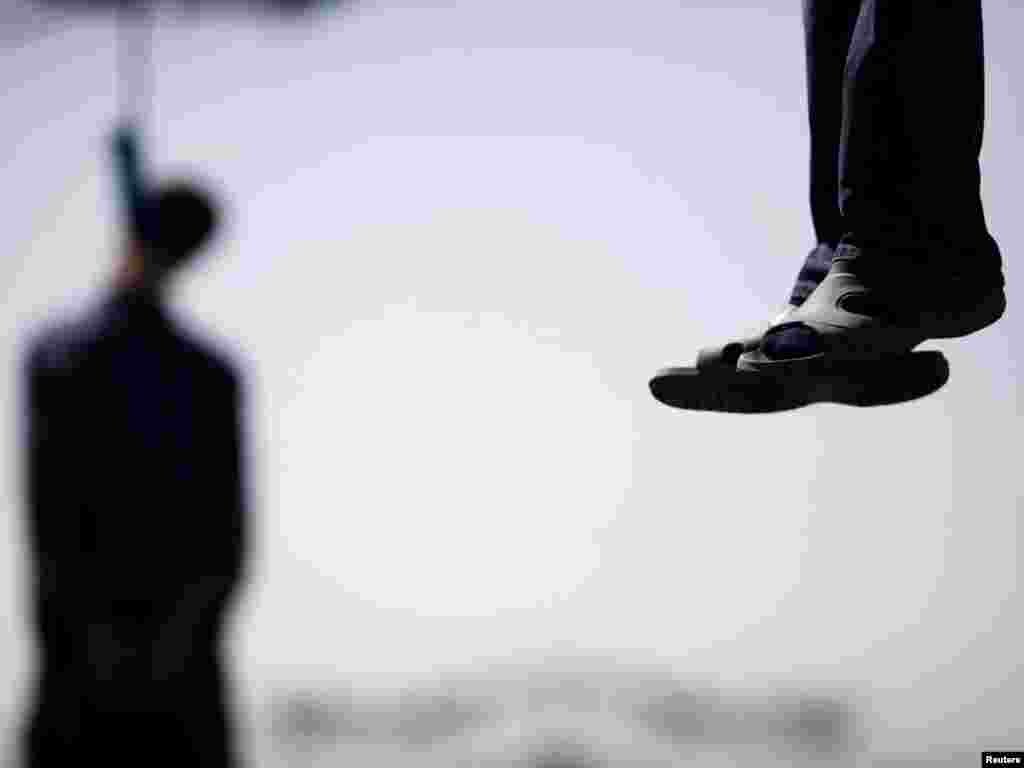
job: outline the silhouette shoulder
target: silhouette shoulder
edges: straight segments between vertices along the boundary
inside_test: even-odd
[[[69,373],[76,369],[95,347],[102,335],[102,318],[95,313],[88,313],[79,317],[69,318],[65,317],[49,323],[29,338],[25,359],[26,365],[30,373],[37,375],[57,375]]]
[[[207,339],[191,333],[182,333],[181,340],[190,358],[195,366],[205,372],[213,383],[222,388],[232,397],[237,397],[241,394],[242,382],[242,377],[239,364],[232,355],[226,351],[218,344]]]

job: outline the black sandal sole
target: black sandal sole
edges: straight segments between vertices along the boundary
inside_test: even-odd
[[[670,367],[658,371],[649,383],[650,392],[660,402],[671,407],[687,410],[749,414],[782,412],[817,403],[834,403],[858,407],[898,404],[926,396],[942,388],[949,379],[949,365],[944,355],[937,351],[914,351],[902,355],[871,361],[843,362],[816,361],[813,365],[803,367],[800,373],[769,374],[727,369],[699,369],[692,367]]]

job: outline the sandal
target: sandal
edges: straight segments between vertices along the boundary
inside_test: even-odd
[[[738,369],[751,372],[797,375],[819,375],[838,364],[878,360],[906,354],[928,338],[954,338],[967,335],[994,323],[1004,313],[1006,301],[1002,283],[982,289],[952,280],[927,282],[920,277],[925,269],[918,271],[898,289],[889,286],[884,290],[873,288],[864,281],[855,267],[860,250],[853,246],[840,246],[828,274],[801,307],[766,332],[758,349],[741,353],[736,364]],[[936,303],[938,309],[925,305],[930,300]]]
[[[770,381],[761,381],[759,375],[737,372],[737,361],[742,354],[756,350],[760,344],[762,334],[756,334],[716,347],[701,348],[698,352],[695,366],[682,366],[665,368],[657,372],[648,385],[655,398],[668,405],[684,409],[741,413],[760,413],[786,409],[780,406],[781,391]],[[785,307],[767,327],[784,322],[797,307],[791,304]]]
[[[728,370],[735,370],[738,359],[742,354],[756,350],[760,345],[763,336],[766,330],[787,321],[797,306],[789,303],[760,333],[750,335],[739,340],[730,342],[722,346],[702,348],[698,351],[695,370],[710,370],[720,368]]]

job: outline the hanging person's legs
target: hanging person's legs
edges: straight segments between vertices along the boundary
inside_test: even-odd
[[[835,249],[844,233],[838,195],[839,183],[838,161],[842,131],[844,71],[861,0],[804,0],[803,12],[810,149],[809,198],[816,245],[806,256],[790,292],[788,302],[777,317],[759,333],[723,346],[702,349],[698,354],[698,367],[717,367],[734,368],[740,354],[758,349],[763,333],[769,326],[785,321],[792,312],[804,302],[829,271]]]
[[[749,413],[778,412],[820,401],[862,406],[902,402],[934,392],[945,383],[950,369],[940,352],[918,352],[891,358],[882,365],[859,365],[852,371],[833,366],[829,373],[811,378],[784,376],[757,376],[750,370],[787,371],[787,367],[751,365],[750,358],[758,355],[764,331],[719,347],[700,350],[696,367],[674,367],[661,370],[650,381],[651,394],[666,404],[686,409]],[[807,256],[796,278],[785,311],[770,324],[772,328],[794,317],[830,271],[835,252],[847,231],[840,205],[840,165],[844,120],[844,88],[847,83],[847,61],[854,43],[854,32],[864,4],[862,0],[804,0],[803,8],[810,133],[810,204],[817,245]],[[811,370],[823,366],[809,364]]]
[[[810,204],[813,225],[818,246],[811,251],[798,275],[791,294],[790,305],[800,306],[823,279],[830,268],[833,254],[844,232],[838,194],[840,141],[842,132],[844,72],[861,0],[804,0],[803,6],[810,143]]]
[[[740,369],[764,371],[813,371],[823,362],[868,359],[905,353],[925,339],[961,337],[994,323],[1005,309],[1000,253],[986,226],[980,196],[979,156],[983,129],[984,73],[981,1],[909,2],[905,0],[862,0],[848,56],[842,95],[842,127],[837,176],[843,234],[826,277],[801,304],[765,335],[758,349],[740,356]],[[819,1],[806,4],[809,61],[829,46],[814,36],[815,24],[839,5]],[[830,238],[837,230],[827,204],[816,203],[828,193],[811,185],[815,224]],[[814,125],[815,116],[829,115],[815,108],[815,67],[810,68],[813,143],[827,141]],[[812,284],[821,271],[810,259],[794,295]],[[816,94],[828,98],[827,87]]]

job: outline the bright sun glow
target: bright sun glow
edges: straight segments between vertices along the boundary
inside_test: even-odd
[[[575,590],[598,567],[600,554],[592,537],[614,517],[631,477],[631,427],[629,406],[617,400],[585,357],[570,353],[505,316],[419,312],[412,306],[397,306],[357,321],[341,335],[326,338],[301,372],[302,390],[282,416],[285,458],[282,495],[289,500],[291,524],[284,530],[294,554],[310,561],[347,591],[377,604],[408,609],[424,615],[486,615],[506,608],[532,606]]]

